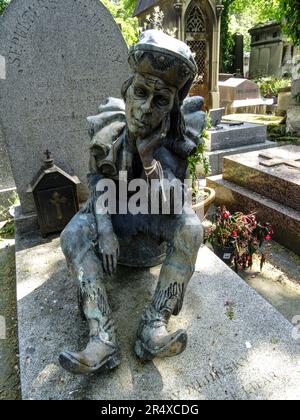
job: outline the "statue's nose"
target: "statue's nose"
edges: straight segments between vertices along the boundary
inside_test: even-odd
[[[152,112],[152,98],[148,98],[141,106],[141,108],[140,108],[143,114],[148,114]]]

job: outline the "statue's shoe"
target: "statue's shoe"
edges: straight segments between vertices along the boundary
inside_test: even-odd
[[[141,359],[145,361],[149,361],[156,357],[162,358],[167,357],[172,357],[178,355],[184,351],[187,345],[187,334],[185,330],[179,330],[171,335],[167,334],[166,329],[162,328],[156,329],[158,328],[148,328],[144,328],[142,334],[139,335],[137,340],[135,344],[135,352],[137,356]]]
[[[120,354],[117,347],[105,344],[100,340],[93,340],[89,342],[86,349],[81,352],[64,351],[59,356],[59,363],[64,369],[74,374],[86,374],[98,372],[108,369],[112,369],[116,367],[120,364]]]

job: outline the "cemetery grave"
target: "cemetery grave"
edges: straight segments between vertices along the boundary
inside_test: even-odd
[[[155,359],[148,363],[142,363],[134,356],[132,348],[136,335],[138,316],[153,293],[160,267],[148,269],[119,268],[117,274],[105,279],[122,345],[122,363],[116,370],[86,377],[72,375],[62,369],[58,362],[58,355],[63,349],[83,347],[89,332],[79,313],[75,284],[71,282],[57,234],[42,238],[38,229],[36,211],[32,194],[28,193],[28,186],[44,161],[44,152],[49,149],[58,165],[66,172],[79,177],[81,184],[78,190],[81,205],[87,197],[86,177],[89,151],[86,116],[96,114],[100,101],[109,96],[120,97],[121,83],[128,78],[127,48],[118,27],[104,6],[96,0],[34,0],[34,9],[30,0],[13,0],[3,18],[6,25],[0,25],[0,152],[5,158],[0,165],[5,189],[14,189],[14,181],[22,204],[16,209],[15,260],[0,249],[0,262],[12,273],[16,267],[17,305],[21,394],[23,400],[112,400],[116,399],[143,400],[251,400],[300,399],[300,339],[297,327],[292,320],[298,309],[298,290],[289,297],[296,304],[291,308],[278,310],[264,299],[204,245],[199,251],[195,274],[188,289],[184,308],[180,316],[172,318],[171,329],[185,327],[188,331],[189,338],[187,350],[177,358]],[[300,181],[299,176],[300,146],[286,146],[279,149],[267,140],[267,127],[246,116],[243,125],[229,126],[228,121],[239,121],[240,115],[225,117],[223,129],[213,129],[209,132],[208,153],[214,173],[224,175],[210,176],[206,183],[216,189],[218,202],[234,209],[256,207],[259,217],[272,221],[278,242],[298,253],[300,248]],[[14,329],[8,352],[12,352],[7,371],[0,368],[0,398],[10,396],[2,384],[10,374],[12,381],[10,397],[20,398],[18,387],[18,363],[14,350],[16,333]],[[0,317],[8,309],[6,299],[13,300],[11,287],[2,302]],[[125,305],[130,300],[134,305]]]

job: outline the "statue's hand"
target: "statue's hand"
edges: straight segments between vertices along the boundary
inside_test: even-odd
[[[143,139],[138,139],[136,143],[137,148],[142,162],[147,161],[152,159],[155,148],[158,144],[160,140],[160,135],[153,135],[153,134]]]
[[[114,232],[110,234],[105,236],[100,235],[99,240],[99,250],[102,255],[103,268],[106,273],[111,274],[116,273],[117,266],[117,262],[119,255],[119,242],[117,237]]]
[[[144,166],[148,165],[152,162],[153,158],[154,151],[160,143],[162,143],[164,137],[161,125],[159,128],[148,136],[144,138],[137,139],[136,144],[140,157]]]

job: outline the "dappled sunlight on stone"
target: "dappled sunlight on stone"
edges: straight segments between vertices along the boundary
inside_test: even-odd
[[[49,364],[40,372],[33,382],[32,385],[34,387],[43,385],[46,382],[51,382],[51,379],[56,378],[60,373],[60,369],[57,365],[53,364]]]

